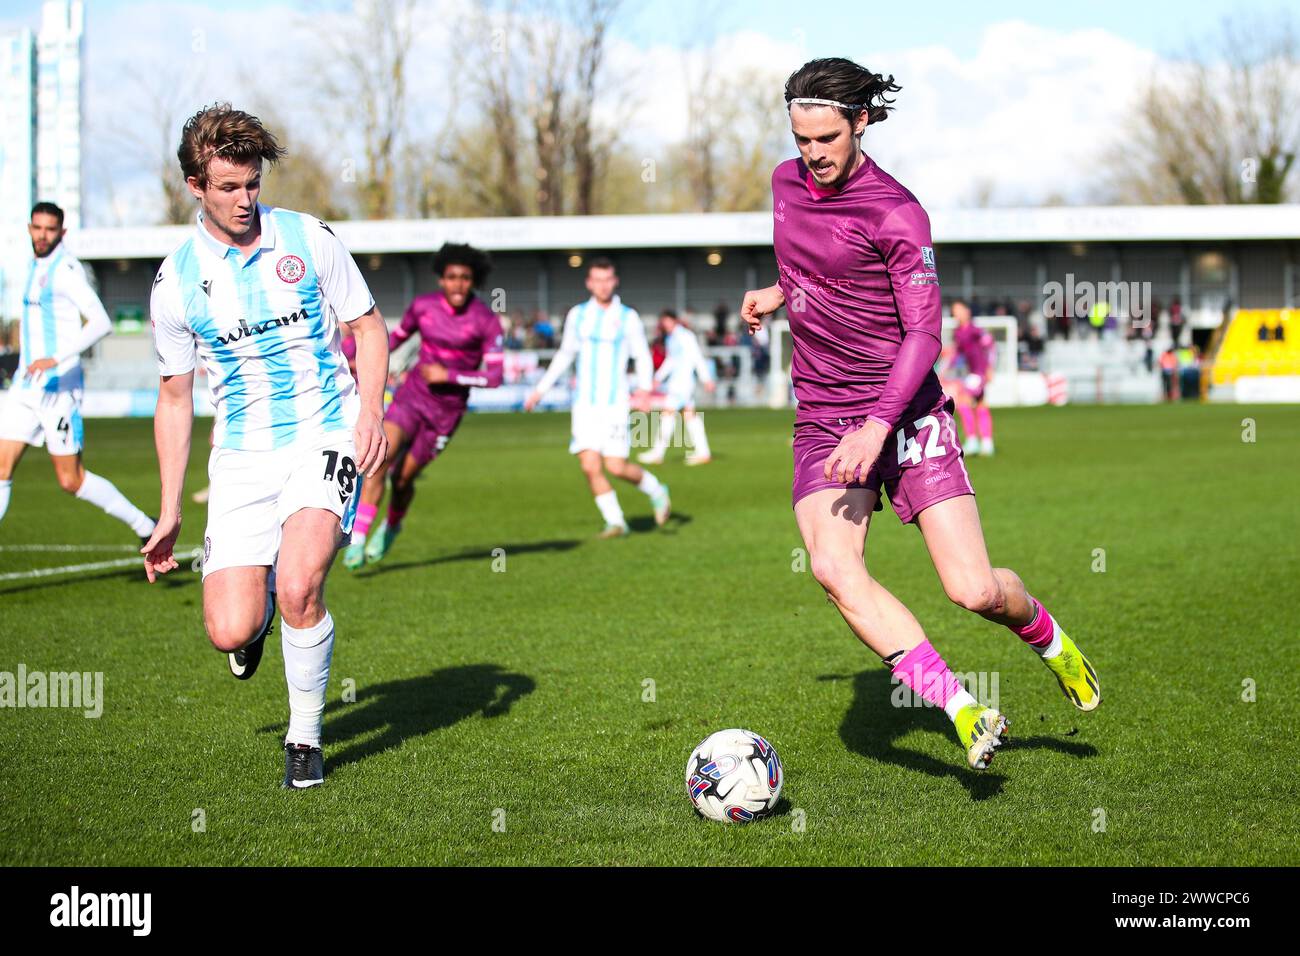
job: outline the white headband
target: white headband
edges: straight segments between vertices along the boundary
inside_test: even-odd
[[[795,98],[790,100],[788,105],[807,105],[828,106],[853,111],[864,109],[866,107],[859,105],[846,104],[834,100],[815,98]]]

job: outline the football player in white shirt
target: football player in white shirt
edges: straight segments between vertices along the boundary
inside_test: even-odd
[[[685,458],[686,465],[702,465],[711,461],[711,452],[702,417],[695,412],[695,390],[697,378],[708,392],[712,393],[716,387],[710,362],[704,355],[693,332],[672,310],[663,310],[659,320],[660,331],[665,337],[665,358],[655,375],[656,382],[666,382],[664,408],[660,416],[658,434],[653,449],[637,457],[644,464],[660,464],[676,430],[677,416],[680,412],[693,449]]]
[[[34,255],[26,280],[20,327],[20,359],[15,381],[0,402],[0,521],[6,513],[11,494],[12,476],[28,445],[46,445],[60,487],[127,524],[142,541],[149,539],[155,522],[127,500],[109,480],[86,470],[82,462],[83,428],[81,409],[83,382],[80,355],[112,331],[110,319],[88,281],[84,266],[61,245],[65,235],[63,211],[54,203],[40,202],[33,207],[28,228]]]
[[[647,411],[652,372],[652,362],[642,322],[637,312],[623,304],[615,293],[619,281],[612,261],[601,256],[590,262],[585,284],[592,298],[570,309],[564,324],[561,346],[540,382],[524,402],[525,411],[532,411],[576,359],[577,367],[571,414],[570,454],[576,454],[605,524],[601,538],[619,537],[628,534],[626,519],[606,473],[630,483],[651,498],[656,524],[663,526],[672,510],[668,488],[653,475],[629,460],[628,416],[631,407]],[[629,403],[627,372],[629,356],[634,361],[637,389]]]
[[[182,486],[190,449],[195,361],[206,367],[216,409],[203,563],[205,626],[212,645],[228,655],[232,674],[247,679],[256,668],[272,623],[278,594],[290,717],[285,743],[284,787],[302,789],[324,783],[321,730],[335,626],[322,598],[326,575],[351,526],[363,477],[378,470],[387,455],[381,420],[388,359],[386,326],[352,257],[324,223],[307,215],[258,204],[262,163],[278,161],[284,150],[256,118],[223,104],[204,109],[186,122],[178,155],[185,181],[201,207],[195,233],[164,261],[155,281],[150,308],[161,383],[154,424],[163,495],[159,525],[143,551],[149,580],[178,566],[173,551],[181,524]],[[340,322],[349,323],[357,340],[356,382],[340,349]]]

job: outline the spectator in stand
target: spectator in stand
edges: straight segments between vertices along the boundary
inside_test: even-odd
[[[544,310],[538,310],[535,315],[535,319],[533,327],[533,333],[537,344],[536,347],[547,349],[554,348],[555,332],[549,315]]]
[[[1180,346],[1181,335],[1184,324],[1183,308],[1179,297],[1175,296],[1172,301],[1169,310],[1169,323],[1174,349]]]
[[[1170,347],[1162,353],[1159,360],[1165,402],[1172,402],[1178,398],[1177,389],[1178,384],[1176,374],[1178,367],[1178,359],[1174,348]]]
[[[711,344],[721,343],[726,337],[730,309],[725,300],[720,300],[714,310],[714,329],[713,334],[710,338]]]

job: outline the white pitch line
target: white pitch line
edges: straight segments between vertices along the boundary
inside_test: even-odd
[[[96,562],[53,568],[44,568],[25,571],[0,574],[0,582],[90,571],[138,565],[143,573],[143,556],[136,558],[126,558],[110,561]]]
[[[0,545],[0,552],[89,552],[138,551],[138,546],[130,545],[106,544],[102,545],[86,544],[29,544],[25,545]]]
[[[123,567],[138,566],[143,572],[143,555],[138,554],[134,557],[51,568],[41,568],[0,574],[0,582],[37,578],[65,574],[71,574]],[[174,553],[179,561],[182,557],[190,557],[198,546],[175,548]],[[128,546],[125,550],[139,550]],[[63,546],[72,549],[77,546]],[[23,546],[12,546],[19,549]],[[111,550],[121,550],[115,547]]]

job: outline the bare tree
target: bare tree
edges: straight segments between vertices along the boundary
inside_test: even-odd
[[[1218,44],[1211,54],[1194,47],[1185,58],[1167,67],[1166,75],[1154,77],[1140,95],[1137,111],[1127,123],[1123,142],[1105,159],[1109,177],[1101,183],[1103,195],[1113,201],[1142,203],[1223,204],[1284,202],[1293,191],[1290,181],[1300,143],[1300,49],[1294,20],[1280,12],[1264,23],[1228,17],[1217,32]]]
[[[478,0],[466,20],[457,46],[471,51],[476,67],[468,93],[480,117],[457,140],[445,159],[453,178],[462,183],[461,191],[481,196],[489,212],[504,215],[595,213],[602,194],[597,182],[613,142],[610,132],[598,129],[594,117],[599,100],[610,95],[603,73],[607,36],[621,0]]]
[[[157,178],[160,218],[163,224],[183,224],[192,220],[195,204],[180,173],[177,154],[182,126],[194,108],[203,79],[201,70],[177,75],[151,70],[137,71],[124,66],[118,73],[126,78],[121,101],[129,110],[108,125],[108,139]]]
[[[337,28],[321,31],[317,54],[309,63],[321,101],[331,105],[341,138],[358,140],[363,154],[361,168],[353,170],[364,216],[371,218],[389,218],[395,213],[397,196],[396,177],[407,121],[409,61],[415,30],[415,0],[359,0],[355,5],[355,32]]]

